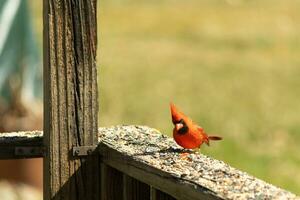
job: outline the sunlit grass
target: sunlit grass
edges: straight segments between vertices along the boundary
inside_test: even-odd
[[[225,140],[201,149],[204,153],[225,161],[236,167],[274,184],[300,194],[300,158],[298,142],[300,138],[300,89],[300,36],[300,2],[291,0],[255,0],[251,1],[241,0],[188,0],[184,1],[174,0],[100,0],[99,4],[99,51],[98,60],[100,76],[100,126],[107,126],[118,124],[143,124],[156,128],[169,135],[172,129],[168,105],[171,100],[209,132],[216,133],[223,136]],[[41,18],[35,18],[35,24],[41,24]],[[35,1],[34,10],[40,8]],[[41,30],[37,33],[41,36]]]

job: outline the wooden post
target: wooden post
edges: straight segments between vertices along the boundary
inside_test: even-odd
[[[96,16],[97,0],[43,0],[44,40],[44,133],[44,143],[46,150],[46,154],[44,158],[44,199],[48,200],[57,199],[71,200],[84,199],[99,199],[99,164],[97,156],[87,156],[79,158],[74,157],[72,153],[72,148],[80,146],[89,146],[97,144],[98,115],[97,80],[96,58],[97,40],[97,25]]]

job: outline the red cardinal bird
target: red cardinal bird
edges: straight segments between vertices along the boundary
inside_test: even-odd
[[[220,140],[223,138],[216,136],[208,136],[205,132],[203,128],[199,126],[192,122],[192,120],[186,116],[176,108],[174,104],[170,103],[171,113],[172,117],[172,121],[175,126],[173,130],[173,136],[177,144],[186,149],[191,149],[200,148],[200,147],[204,141],[208,146],[210,140]]]

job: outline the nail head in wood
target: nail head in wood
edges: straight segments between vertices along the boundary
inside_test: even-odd
[[[97,145],[93,145],[91,146],[81,146],[73,147],[72,152],[73,152],[73,156],[75,157],[79,157],[84,156],[92,155],[95,150],[97,147]]]
[[[18,147],[15,147],[15,155],[18,156],[35,156],[44,155],[44,147],[36,146],[22,146]]]

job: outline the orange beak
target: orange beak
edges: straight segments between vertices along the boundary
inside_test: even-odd
[[[175,130],[178,131],[183,127],[183,124],[181,123],[176,123],[175,126]]]

